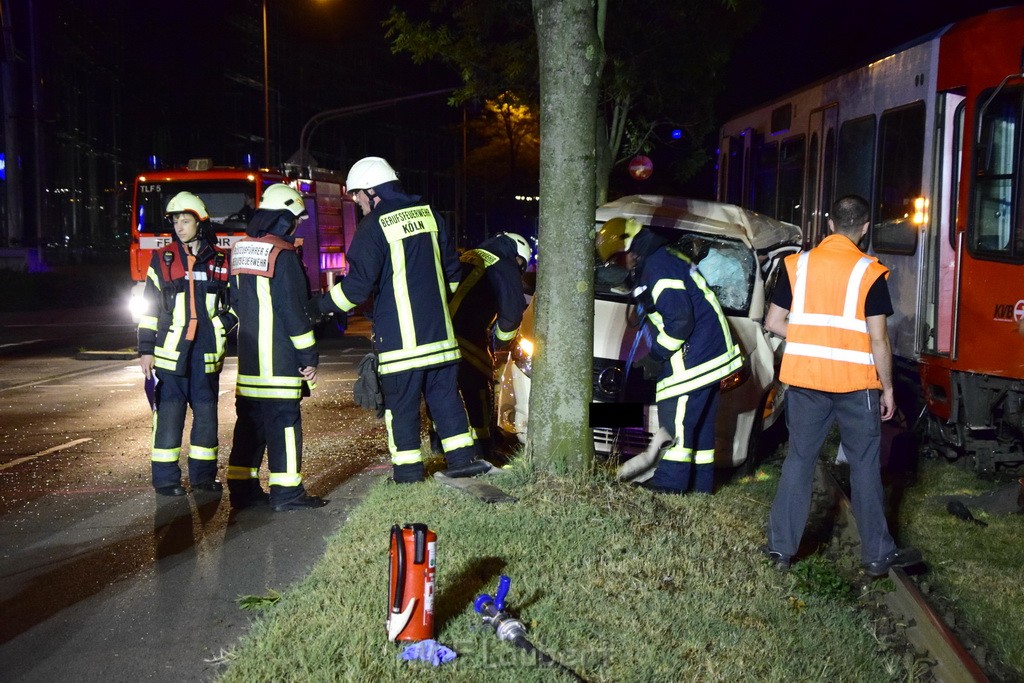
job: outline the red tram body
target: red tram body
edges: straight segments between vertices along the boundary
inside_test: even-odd
[[[868,248],[891,269],[889,285],[895,311],[889,323],[897,371],[897,402],[911,419],[918,413],[931,447],[950,458],[969,457],[980,472],[1024,461],[1024,339],[1018,333],[1018,323],[1024,315],[1024,207],[1020,174],[1024,161],[1024,5],[991,11],[953,24],[896,49],[865,66],[829,77],[733,118],[722,127],[718,163],[717,198],[802,226],[805,246],[815,246],[827,233],[827,212],[834,198],[855,193],[868,199],[873,209]]]

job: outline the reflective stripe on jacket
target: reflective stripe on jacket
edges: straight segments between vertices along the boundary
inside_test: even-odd
[[[153,355],[155,368],[177,375],[188,375],[187,364],[190,352],[201,353],[205,373],[217,373],[222,369],[226,346],[226,334],[236,321],[226,307],[228,277],[227,252],[205,243],[195,258],[179,242],[175,242],[153,253],[148,271],[144,295],[148,309],[140,318],[138,337],[140,355]]]
[[[516,255],[514,243],[507,236],[497,236],[486,241],[476,249],[465,252],[461,258],[463,272],[462,279],[449,305],[460,350],[465,361],[489,378],[492,372],[490,351],[492,334],[495,341],[495,347],[505,347],[515,336],[521,324],[525,307],[521,272],[515,259]]]
[[[326,311],[349,311],[373,296],[374,300],[372,316],[374,346],[379,356],[378,370],[381,375],[440,366],[458,362],[460,357],[446,299],[455,289],[460,279],[460,265],[443,225],[429,206],[418,202],[418,197],[403,195],[379,203],[359,224],[349,252],[350,272],[341,282],[334,286],[321,304]]]
[[[258,399],[299,400],[303,393],[303,379],[298,368],[318,365],[318,352],[311,322],[306,312],[308,289],[301,263],[293,245],[273,235],[257,238],[244,238],[236,243],[232,259],[233,278],[231,292],[231,304],[239,319],[238,344],[238,376],[235,395]]]
[[[669,357],[665,373],[657,382],[656,401],[685,394],[719,381],[740,368],[743,362],[740,348],[734,343],[727,320],[715,295],[686,256],[672,248],[660,248],[647,257],[643,263],[640,284],[649,289],[655,310],[647,315],[657,333],[650,353],[657,358]]]
[[[873,257],[866,255],[846,236],[832,234],[811,251],[788,256],[785,260],[793,296],[788,322],[787,340],[779,380],[793,386],[836,393],[882,388],[875,367],[865,313],[865,304],[868,292],[879,277],[887,277],[889,270]]]

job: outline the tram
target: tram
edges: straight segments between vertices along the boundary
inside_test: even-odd
[[[801,226],[805,249],[826,237],[828,210],[834,199],[851,193],[865,197],[872,206],[872,222],[865,247],[890,269],[889,287],[895,311],[888,324],[897,368],[896,396],[899,409],[917,422],[932,449],[950,459],[969,458],[980,473],[1024,461],[1024,338],[1017,332],[1024,316],[1024,203],[1021,184],[1024,122],[1024,5],[995,10],[959,21],[894,50],[865,65],[818,81],[731,119],[720,128],[716,198]]]

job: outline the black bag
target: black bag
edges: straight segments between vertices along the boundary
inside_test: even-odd
[[[376,418],[383,418],[385,411],[383,394],[381,390],[377,370],[378,363],[376,354],[370,352],[357,364],[357,378],[353,387],[354,402],[360,407],[376,411]]]

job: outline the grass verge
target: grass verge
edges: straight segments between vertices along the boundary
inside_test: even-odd
[[[471,605],[478,592],[493,593],[501,572],[513,578],[507,605],[524,622],[535,645],[589,681],[772,680],[884,681],[908,678],[902,659],[874,637],[870,618],[846,592],[833,588],[806,590],[807,577],[777,573],[756,552],[776,480],[765,473],[729,484],[714,496],[665,497],[601,481],[581,484],[517,467],[491,480],[519,498],[519,503],[491,506],[431,481],[413,486],[377,485],[330,543],[323,559],[312,568],[310,575],[258,618],[249,634],[229,656],[224,681],[418,680],[429,669],[431,679],[445,681],[566,681],[562,673],[539,666],[483,628]],[[458,659],[435,670],[426,664],[400,662],[401,646],[385,641],[387,530],[395,523],[424,522],[439,534],[435,638],[460,653]]]
[[[929,566],[926,581],[948,600],[954,619],[959,620],[994,655],[1013,671],[1013,678],[1024,681],[1024,621],[1020,617],[1024,596],[1021,574],[1024,565],[1024,514],[991,515],[977,508],[970,508],[975,517],[987,523],[986,528],[966,522],[948,513],[942,496],[977,495],[991,491],[1005,484],[983,480],[964,468],[942,462],[924,461],[919,469],[917,485],[909,489],[901,506],[902,540],[921,549]]]

